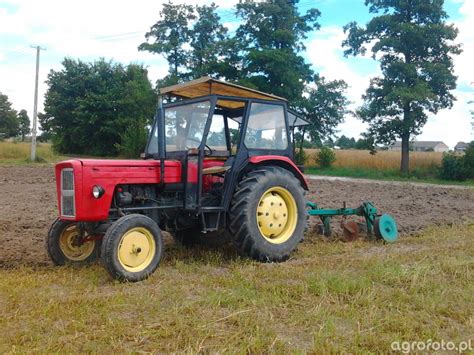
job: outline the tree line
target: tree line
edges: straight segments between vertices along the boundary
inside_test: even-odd
[[[257,1],[250,0],[237,3],[233,11],[239,27],[234,31],[229,31],[220,18],[218,5],[163,4],[158,21],[152,25],[139,49],[163,56],[168,61],[168,74],[153,88],[148,81],[145,67],[134,64],[125,66],[102,59],[93,63],[85,63],[78,60],[64,59],[62,70],[49,72],[44,114],[40,116],[42,128],[51,134],[55,148],[62,152],[82,154],[115,155],[126,150],[131,156],[143,148],[146,134],[145,129],[153,114],[156,91],[161,87],[208,75],[287,98],[292,108],[310,122],[305,137],[313,145],[335,138],[338,124],[342,122],[346,114],[352,114],[369,124],[361,143],[372,149],[378,145],[392,142],[396,139],[402,139],[401,170],[408,172],[409,140],[420,133],[430,114],[451,107],[455,98],[451,92],[456,86],[452,57],[461,52],[460,45],[455,43],[457,29],[446,21],[448,17],[443,8],[443,0],[423,1],[365,0],[372,18],[364,27],[352,22],[344,27],[346,38],[341,45],[346,56],[359,56],[369,51],[380,64],[381,76],[373,77],[363,97],[363,105],[352,113],[347,110],[349,102],[345,94],[348,84],[343,80],[329,80],[316,73],[304,57],[306,40],[311,32],[319,30],[320,11],[314,7],[301,14],[296,0],[279,0]]]
[[[18,112],[12,108],[12,104],[10,102],[7,95],[5,95],[0,92],[0,139],[17,137],[21,137],[21,140],[24,141],[26,135],[30,134],[30,120],[26,110],[23,109]]]

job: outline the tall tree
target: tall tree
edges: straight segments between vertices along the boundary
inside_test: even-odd
[[[453,63],[452,56],[461,53],[459,45],[453,44],[458,32],[454,26],[446,23],[447,15],[443,8],[444,0],[366,0],[365,2],[371,13],[376,15],[362,28],[353,21],[344,27],[347,37],[343,44],[346,48],[345,55],[360,55],[366,52],[366,46],[370,44],[373,58],[380,61],[382,76],[373,78],[363,98],[365,103],[358,111],[358,116],[365,122],[369,123],[368,135],[374,139],[374,143],[391,143],[398,137],[402,139],[401,171],[405,173],[409,172],[409,143],[412,136],[419,134],[428,117],[427,113],[435,113],[444,108],[451,108],[455,98],[451,92],[456,86],[456,78],[453,73]]]
[[[197,18],[191,31],[191,38],[190,45],[192,49],[190,57],[190,62],[188,68],[190,72],[190,78],[193,79],[206,75],[219,74],[215,72],[219,69],[219,63],[222,62],[219,58],[225,55],[227,47],[225,46],[227,37],[227,28],[220,23],[220,18],[216,11],[217,7],[213,2],[211,5],[195,6],[196,18]]]
[[[306,129],[312,141],[318,142],[335,135],[337,126],[343,122],[344,116],[350,112],[347,108],[350,102],[345,95],[345,91],[348,85],[342,80],[326,81],[325,78],[315,75],[313,79],[313,86],[308,86],[305,90],[305,94],[300,101],[300,105],[297,110],[310,124]]]
[[[207,75],[222,76],[232,80],[238,78],[237,64],[240,60],[239,51],[239,42],[228,38],[227,28],[221,24],[217,10],[218,6],[213,3],[209,5],[196,6],[176,4],[169,1],[160,12],[160,19],[152,26],[150,31],[145,36],[147,41],[139,46],[139,49],[163,55],[169,64],[169,73],[165,78],[159,81],[159,86],[165,86]]]
[[[116,64],[102,59],[93,63],[86,63],[79,60],[65,59],[63,63],[63,69],[58,71],[53,70],[49,73],[47,82],[49,86],[45,98],[45,114],[40,116],[40,122],[43,129],[52,133],[54,148],[62,153],[83,154],[105,156],[112,156],[123,150],[123,145],[127,143],[127,138],[142,136],[146,126],[152,119],[155,106],[155,95],[147,76],[147,71],[142,66],[131,64],[126,67],[120,64]],[[142,134],[134,132],[141,129]]]
[[[0,91],[0,138],[6,138],[13,137],[19,134],[19,122],[16,111],[12,108],[12,104],[8,101],[8,96],[3,94]]]
[[[153,36],[155,43],[143,43],[139,48],[164,55],[170,66],[169,75],[158,84],[165,85],[209,75],[284,97],[290,102],[291,107],[312,122],[309,131],[314,141],[320,142],[325,134],[334,134],[336,125],[341,122],[346,111],[345,106],[348,102],[343,94],[347,86],[342,80],[328,81],[315,74],[301,54],[305,49],[304,42],[310,32],[319,28],[318,19],[321,13],[316,9],[310,9],[303,15],[299,14],[297,6],[298,1],[278,0],[260,2],[250,0],[237,4],[235,12],[241,23],[233,37],[229,37],[226,29],[220,22],[216,4],[193,7],[179,5],[169,2],[162,10],[160,19],[146,35],[149,42]],[[179,62],[179,75],[173,76],[175,52],[186,50],[186,58]],[[176,33],[181,33],[174,42],[170,41],[171,34]],[[159,29],[159,33],[153,32]]]
[[[19,128],[19,133],[21,136],[22,141],[24,141],[26,135],[30,133],[30,120],[26,110],[22,109],[18,114]]]
[[[321,13],[316,9],[309,9],[305,15],[300,15],[297,6],[298,1],[274,0],[270,2],[261,2],[251,1],[239,2],[236,6],[236,14],[243,20],[237,31],[236,36],[244,44],[242,69],[244,74],[240,82],[245,85],[252,86],[264,91],[284,97],[294,103],[300,100],[306,84],[312,81],[313,73],[310,66],[299,53],[305,50],[304,42],[309,32],[319,28],[318,19]]]
[[[183,69],[187,67],[187,63],[190,52],[184,44],[189,44],[191,37],[190,21],[194,20],[195,16],[193,6],[182,4],[174,4],[170,1],[164,4],[160,14],[160,20],[155,23],[145,35],[146,41],[139,46],[139,50],[143,50],[163,55],[168,62],[169,66],[169,75],[163,79],[161,85],[168,85],[175,84],[183,77]]]

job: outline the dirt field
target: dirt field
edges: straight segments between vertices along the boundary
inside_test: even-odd
[[[309,200],[317,202],[321,207],[334,208],[341,207],[344,200],[350,206],[356,206],[363,200],[372,200],[380,211],[390,213],[396,218],[402,235],[413,234],[431,225],[456,223],[474,219],[474,189],[464,188],[451,188],[435,186],[416,186],[412,184],[388,184],[384,182],[367,183],[347,181],[311,180]],[[7,267],[20,264],[35,265],[50,264],[44,246],[44,239],[50,225],[57,215],[53,166],[28,167],[24,166],[4,167],[0,166],[0,267]],[[316,237],[310,228],[307,238]],[[166,243],[171,243],[170,237]]]

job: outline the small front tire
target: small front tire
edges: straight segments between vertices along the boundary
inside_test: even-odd
[[[89,236],[85,230],[82,235],[79,226],[77,222],[62,220],[57,218],[50,228],[46,242],[46,247],[48,254],[55,265],[61,266],[67,264],[83,264],[91,262],[97,259],[99,255],[100,245],[100,241],[95,239],[83,240]]]
[[[137,282],[145,279],[155,271],[159,264],[162,256],[163,244],[161,233],[156,223],[148,217],[138,214],[130,214],[119,219],[110,226],[105,235],[102,244],[101,256],[104,266],[112,277],[121,281]]]

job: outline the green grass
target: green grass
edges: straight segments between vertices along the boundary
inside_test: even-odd
[[[134,284],[122,284],[112,281],[99,264],[83,267],[19,267],[0,270],[0,325],[2,329],[0,352],[35,352],[48,353],[93,352],[97,353],[126,352],[216,352],[239,353],[337,352],[362,353],[371,352],[388,353],[392,341],[463,341],[473,338],[474,304],[474,225],[430,229],[418,237],[405,237],[393,244],[360,241],[351,244],[307,238],[291,261],[279,264],[263,264],[240,258],[231,248],[223,250],[189,249],[173,246],[165,251],[166,256],[158,270],[146,281]]]
[[[438,184],[459,185],[474,186],[474,179],[469,179],[465,181],[454,181],[442,180],[436,177],[436,171],[428,168],[422,169],[412,169],[409,176],[403,176],[398,169],[379,169],[340,167],[322,168],[316,167],[305,167],[305,173],[307,174],[329,176],[333,176],[382,180],[418,182]]]
[[[21,165],[31,163],[30,159],[31,143],[21,142],[12,142],[0,141],[0,165]],[[38,143],[37,146],[36,155],[37,161],[34,163],[45,163],[56,162],[62,159],[63,157],[57,155],[51,148],[51,144],[47,143]]]

